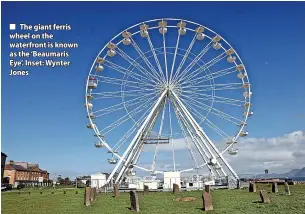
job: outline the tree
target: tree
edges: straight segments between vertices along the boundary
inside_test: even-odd
[[[69,177],[66,177],[63,182],[65,186],[66,185],[70,185],[71,183],[71,181]]]

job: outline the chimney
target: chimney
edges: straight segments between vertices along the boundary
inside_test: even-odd
[[[12,165],[10,164],[14,164],[14,161],[13,160],[9,160],[8,163],[8,164]]]

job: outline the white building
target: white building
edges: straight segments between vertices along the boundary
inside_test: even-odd
[[[91,177],[91,187],[96,187],[98,189],[105,185],[106,183],[106,174],[102,173],[98,173],[96,174],[92,174]]]
[[[181,179],[180,172],[164,172],[164,180],[163,189],[171,189],[173,188],[173,184],[175,184],[179,185],[179,188],[181,188]]]

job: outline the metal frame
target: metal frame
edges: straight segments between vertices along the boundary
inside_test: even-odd
[[[221,38],[225,45],[221,47],[221,53],[208,62],[202,61],[202,57],[206,55],[213,46],[214,40],[219,35],[208,28],[197,23],[181,19],[166,18],[151,20],[139,23],[128,28],[118,34],[101,50],[91,68],[86,85],[86,101],[85,106],[87,110],[90,128],[92,128],[99,140],[108,151],[118,158],[118,162],[106,182],[111,182],[115,173],[119,172],[115,182],[120,183],[128,170],[134,167],[156,173],[163,173],[163,171],[155,171],[155,165],[160,142],[157,141],[151,168],[144,168],[136,164],[139,158],[144,144],[143,140],[152,130],[160,113],[162,114],[158,135],[159,139],[162,135],[163,124],[165,111],[168,102],[168,112],[170,123],[170,137],[169,141],[172,145],[172,151],[174,171],[176,171],[175,148],[173,141],[171,106],[172,106],[181,130],[195,164],[193,168],[184,169],[179,172],[185,172],[198,169],[207,166],[212,175],[227,176],[225,169],[237,179],[237,175],[225,159],[222,154],[231,148],[243,130],[250,112],[251,96],[244,96],[244,100],[238,100],[226,97],[216,96],[214,91],[221,90],[231,90],[243,88],[247,95],[251,94],[250,85],[247,73],[242,61],[235,50],[231,53],[232,47],[225,39]],[[168,21],[167,29],[182,29],[181,25],[172,25],[183,22],[193,27],[184,27],[186,31],[192,32],[194,36],[187,49],[179,48],[183,35],[178,34],[175,47],[166,47],[166,32],[160,31],[163,43],[163,47],[155,48],[150,34],[150,30],[158,30],[160,21]],[[116,145],[111,147],[103,136],[111,132],[128,120],[132,120],[134,124],[122,137]],[[207,118],[210,113],[239,126],[239,130],[232,138],[219,127]],[[125,108],[127,113],[124,117],[120,118],[101,130],[95,124],[94,119],[112,113]],[[224,150],[220,151],[218,149],[201,127],[203,121],[222,138],[231,142]],[[245,106],[244,119],[239,119],[213,107],[214,102],[237,106]],[[92,76],[99,82],[116,85],[121,85],[121,91],[96,93],[89,87]],[[214,79],[236,72],[241,64],[243,67],[242,72],[244,76],[239,83],[214,84]],[[95,111],[92,110],[92,96],[96,99],[122,98],[122,103]],[[103,58],[103,69],[111,69],[124,75],[124,79],[120,79],[99,75],[94,69],[97,58]],[[151,51],[144,52],[134,38],[140,34],[139,25],[148,24],[146,39]],[[192,48],[197,43],[198,27],[203,27],[205,31],[204,37],[211,41],[196,55],[192,53]],[[225,58],[233,54],[237,60],[228,68],[211,73],[210,68]],[[134,59],[120,47],[123,43],[123,39],[119,36],[124,32],[130,32],[124,34],[124,39],[127,35],[130,42],[128,43],[140,56]],[[111,62],[111,57],[120,57],[130,64],[128,68]],[[135,135],[125,151],[122,155],[116,152],[136,131]],[[204,162],[204,164],[199,165],[195,158],[192,146],[193,144]],[[158,55],[164,55],[164,69],[160,63]],[[167,56],[173,53],[173,62],[169,66]],[[113,55],[107,55],[106,51],[107,47],[117,53]],[[177,55],[183,56],[176,70]],[[205,116],[200,113],[195,108],[208,112]],[[211,101],[210,105],[202,104],[203,100]],[[192,60],[184,69],[182,69],[187,60]],[[209,80],[212,85],[201,85]],[[212,91],[211,95],[202,94],[207,91]],[[135,119],[134,116],[141,114],[140,119]],[[153,58],[157,68],[152,65]],[[136,97],[126,101],[127,97]],[[184,50],[183,54],[177,52]],[[143,114],[143,108],[147,110]],[[94,117],[90,117],[94,114],[98,114]],[[98,66],[102,65],[99,60]],[[129,110],[132,106],[134,110]],[[133,88],[128,90],[125,88]]]

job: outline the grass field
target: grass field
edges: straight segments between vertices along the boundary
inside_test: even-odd
[[[66,190],[66,194],[62,194],[64,190],[54,190],[54,194],[51,194],[52,190],[46,189],[47,190],[32,190],[30,195],[28,190],[19,194],[18,192],[2,193],[1,201],[2,199],[1,213],[6,214],[66,214],[115,214],[134,213],[129,210],[130,204],[129,197],[129,193],[121,193],[120,198],[114,198],[112,193],[104,193],[98,194],[97,201],[93,202],[91,206],[87,207],[83,205],[84,196],[83,189],[78,189],[79,194],[75,194],[75,190]],[[291,196],[284,195],[284,186],[279,186],[279,193],[275,194],[271,192],[271,186],[259,184],[257,189],[266,189],[269,193],[271,204],[265,204],[259,203],[260,199],[259,192],[255,193],[249,193],[247,189],[239,190],[212,190],[214,210],[208,213],[227,214],[232,213],[236,214],[241,213],[254,214],[258,213],[263,214],[267,213],[274,214],[286,214],[290,213],[297,214],[305,214],[305,185],[300,185],[290,186]],[[141,192],[138,193],[140,202],[140,213],[146,214],[167,213],[174,214],[183,213],[203,213],[202,206],[201,191],[192,191],[188,192],[184,192],[174,195],[170,192],[162,192],[150,193],[144,196]],[[178,202],[172,200],[178,197],[185,197],[187,196],[197,197],[195,201],[187,202]]]

